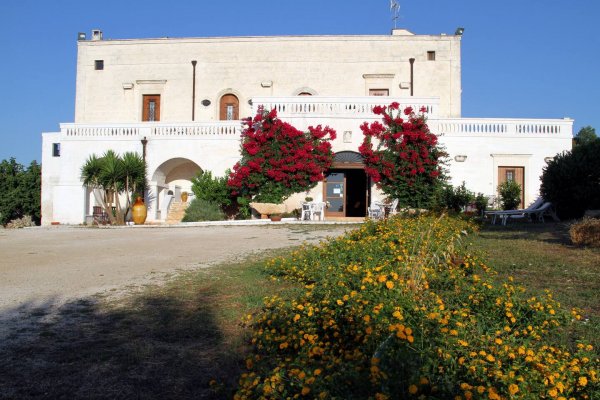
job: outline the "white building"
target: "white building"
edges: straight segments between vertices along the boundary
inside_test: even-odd
[[[461,118],[461,35],[416,35],[398,28],[388,36],[299,36],[104,40],[101,31],[94,30],[90,41],[80,34],[78,46],[75,122],[60,124],[60,132],[43,134],[42,223],[80,224],[84,222],[95,204],[94,195],[81,183],[80,168],[91,154],[101,155],[107,150],[145,152],[148,166],[149,191],[147,201],[150,221],[166,220],[168,194],[190,190],[192,177],[202,168],[220,176],[239,159],[240,119],[254,114],[259,105],[277,108],[280,117],[300,129],[319,124],[332,126],[339,134],[332,147],[338,156],[331,172],[344,179],[340,197],[336,199],[322,182],[310,193],[313,198],[327,200],[342,207],[329,207],[330,215],[363,216],[369,203],[379,196],[362,169],[356,150],[362,141],[361,123],[378,119],[371,112],[372,107],[397,101],[403,106],[428,107],[430,130],[439,135],[451,158],[450,174],[455,185],[464,181],[470,190],[495,196],[498,182],[514,178],[524,186],[524,204],[538,196],[539,180],[546,159],[571,148],[573,120],[479,119]],[[293,206],[306,194],[288,200]]]

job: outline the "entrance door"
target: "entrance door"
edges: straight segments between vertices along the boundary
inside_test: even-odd
[[[239,100],[235,95],[231,94],[227,94],[222,96],[220,102],[220,120],[239,120]]]
[[[325,193],[324,197],[326,202],[328,202],[329,206],[326,210],[326,216],[339,217],[345,217],[345,198],[346,178],[344,172],[338,171],[332,171],[327,174],[325,182]]]
[[[499,166],[498,169],[498,185],[499,185],[507,181],[516,181],[521,187],[521,202],[519,208],[524,208],[524,194],[525,190],[524,185],[524,167],[513,167]]]
[[[143,100],[142,121],[160,121],[160,95],[143,95]]]
[[[326,216],[333,217],[362,217],[366,216],[368,201],[368,180],[363,168],[357,169],[331,169],[327,175],[324,184],[324,197],[325,201],[329,202],[329,206],[326,210]]]

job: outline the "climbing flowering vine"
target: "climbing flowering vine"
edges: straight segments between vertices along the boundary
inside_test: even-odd
[[[365,138],[359,150],[365,161],[365,170],[372,180],[379,185],[385,194],[392,198],[398,198],[400,206],[409,207],[430,207],[436,189],[443,179],[441,159],[445,154],[438,146],[437,137],[429,131],[425,116],[426,110],[423,106],[417,115],[411,106],[401,111],[398,103],[394,102],[387,106],[377,106],[373,108],[374,114],[382,116],[382,122],[378,121],[370,124],[366,122],[360,126]]]
[[[244,120],[245,127],[242,133],[241,159],[233,168],[228,180],[228,185],[235,196],[247,197],[259,202],[280,203],[292,194],[308,190],[324,179],[324,173],[332,164],[334,155],[331,149],[331,141],[335,139],[337,132],[326,126],[309,127],[307,132],[303,132],[277,118],[277,113],[275,109],[269,111],[259,108],[255,117]]]

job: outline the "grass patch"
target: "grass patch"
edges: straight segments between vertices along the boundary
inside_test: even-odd
[[[580,326],[583,339],[593,344],[597,349],[600,345],[600,249],[583,248],[572,245],[569,236],[569,223],[546,223],[540,224],[516,223],[504,227],[487,225],[478,233],[471,237],[472,244],[484,253],[489,265],[498,272],[498,280],[504,281],[511,275],[515,282],[524,286],[533,294],[541,294],[547,289],[551,291],[556,299],[566,308],[576,307],[583,310],[583,316],[589,320],[586,324]]]

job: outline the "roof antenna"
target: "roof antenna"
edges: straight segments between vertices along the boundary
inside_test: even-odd
[[[394,29],[398,28],[397,27],[397,20],[399,19],[400,5],[397,0],[390,0],[390,10],[392,15],[392,19],[394,22]]]

